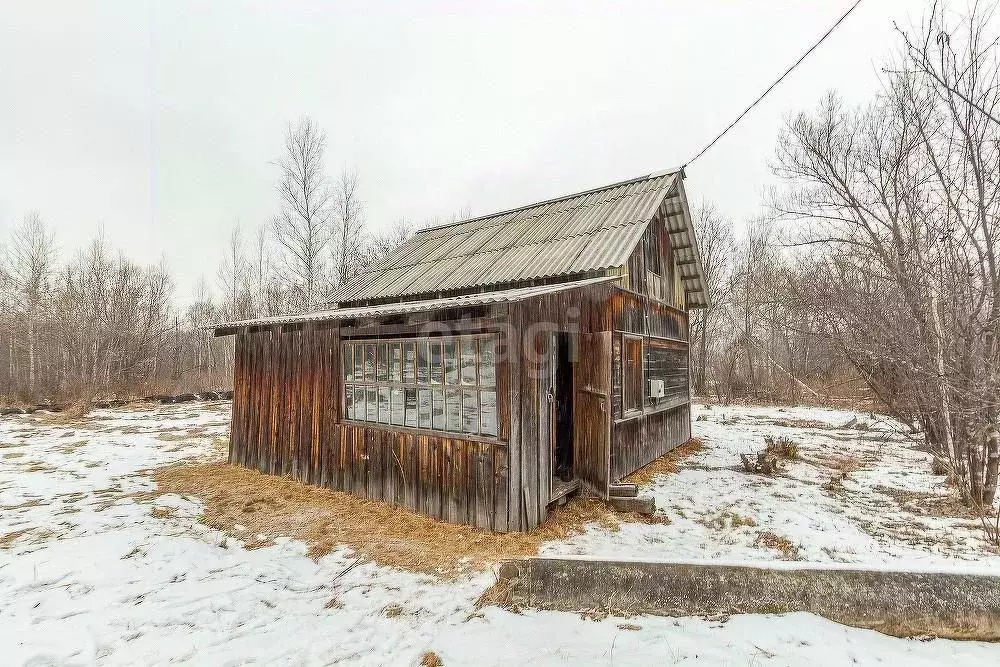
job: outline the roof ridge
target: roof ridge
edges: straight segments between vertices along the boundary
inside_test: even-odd
[[[641,176],[593,188],[527,204],[466,219],[427,227],[417,231],[414,235],[429,231],[442,229],[483,219],[496,217],[523,210],[570,199],[642,181],[682,173],[684,168],[676,168],[651,173]]]

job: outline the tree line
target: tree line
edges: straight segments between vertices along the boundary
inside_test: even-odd
[[[360,180],[355,172],[346,169],[332,179],[325,164],[326,136],[313,120],[305,118],[287,128],[278,168],[278,212],[251,232],[235,225],[212,286],[202,277],[191,304],[181,310],[176,304],[175,283],[165,264],[142,265],[112,248],[101,232],[85,247],[68,257],[58,252],[56,239],[38,212],[27,213],[0,242],[0,401],[7,403],[49,403],[101,397],[116,398],[230,387],[232,380],[232,340],[215,338],[206,327],[215,323],[317,309],[330,301],[336,289],[369,263],[381,258],[408,237],[413,227],[404,219],[379,232],[368,227]]]

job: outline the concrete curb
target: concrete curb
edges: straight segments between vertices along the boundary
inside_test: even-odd
[[[504,560],[499,571],[500,585],[508,588],[512,605],[568,611],[594,611],[619,615],[644,614],[675,616],[811,612],[846,625],[872,629],[896,636],[930,635],[949,638],[1000,641],[1000,576],[979,573],[879,570],[840,566],[824,567],[820,564],[772,567],[766,564],[727,564],[616,560],[564,557],[541,557]]]

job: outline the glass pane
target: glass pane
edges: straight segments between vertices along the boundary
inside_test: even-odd
[[[480,376],[479,378],[480,386],[489,387],[494,387],[496,383],[495,358],[496,337],[492,337],[480,339],[479,343],[480,357]]]
[[[366,393],[364,387],[355,387],[354,392],[354,414],[356,420],[363,421],[366,419],[366,403],[365,399]]]
[[[476,343],[475,339],[463,339],[461,343],[461,378],[462,384],[472,385],[476,384]]]
[[[454,389],[448,389],[446,392],[446,430],[459,432],[461,429],[461,394],[460,390]]]
[[[365,360],[364,358],[364,377],[365,381],[372,382],[375,378],[375,363],[376,359],[375,354],[375,344],[366,344],[364,347]]]
[[[462,391],[463,397],[463,431],[469,433],[479,433],[479,414],[478,393],[473,390],[466,389]]]
[[[437,430],[445,430],[445,412],[444,389],[432,389],[432,427]]]
[[[367,416],[366,420],[370,422],[377,422],[378,418],[378,413],[377,392],[375,387],[367,387]]]
[[[345,344],[342,346],[343,362],[343,367],[344,379],[349,382],[354,380],[354,364],[352,351],[354,347],[349,344]]]
[[[405,413],[404,426],[416,427],[418,422],[417,411],[417,390],[408,388],[404,390],[405,392]]]
[[[378,388],[378,419],[379,423],[388,424],[390,420],[390,396],[389,387],[383,386]]]
[[[407,343],[403,345],[403,356],[404,360],[403,371],[403,383],[412,384],[415,382],[415,349],[413,343]]]
[[[442,350],[442,346],[440,342],[432,342],[430,345],[430,382],[433,384],[443,384]]]
[[[390,345],[390,370],[389,381],[395,383],[401,383],[402,357],[401,344],[397,343]]]
[[[364,377],[363,370],[363,346],[352,344],[354,364],[354,375],[353,379],[358,382],[363,381]]]
[[[418,384],[429,384],[429,360],[428,345],[426,341],[421,341],[416,344],[417,356],[417,368],[416,373]]]
[[[497,436],[496,392],[490,391],[480,391],[481,413],[481,433],[485,435]]]
[[[404,394],[402,388],[392,388],[391,393],[391,414],[390,423],[394,425],[404,425]]]
[[[427,389],[418,389],[418,426],[421,428],[431,428],[431,390]]]
[[[354,419],[354,389],[353,385],[346,385],[345,390],[345,411],[347,419]]]
[[[382,382],[386,382],[388,378],[388,353],[387,344],[378,344],[377,374],[376,375],[377,381]]]
[[[625,338],[623,343],[624,347],[623,358],[624,374],[624,409],[638,410],[642,408],[642,388],[641,339]]]
[[[456,340],[450,340],[444,343],[444,358],[445,380],[446,384],[455,385],[459,383],[458,362],[458,344]]]

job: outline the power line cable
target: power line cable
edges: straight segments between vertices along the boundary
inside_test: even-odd
[[[825,41],[854,10],[863,0],[856,0],[838,19],[835,23],[776,80],[749,106],[731,123],[696,155],[683,165],[682,168],[686,167],[699,158],[732,129],[736,125],[801,63],[821,44]]]

